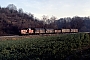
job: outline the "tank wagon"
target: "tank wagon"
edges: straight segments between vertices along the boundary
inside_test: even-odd
[[[54,29],[46,29],[46,33],[49,34],[50,33],[54,33]]]
[[[78,29],[61,29],[61,32],[64,33],[77,33],[78,31]]]
[[[34,34],[44,34],[45,33],[45,29],[41,28],[35,28]]]
[[[21,29],[21,30],[20,32],[22,36],[23,35],[27,34],[25,35],[30,34],[54,34],[67,33],[77,33],[78,31],[78,29],[49,29],[39,28],[35,28],[33,29],[30,28],[26,29]]]
[[[71,31],[72,33],[77,32],[78,32],[78,29],[71,29]]]
[[[70,29],[62,29],[62,33],[69,33],[70,31]]]
[[[57,30],[56,28],[55,33],[56,34],[57,34],[61,33],[61,30]]]

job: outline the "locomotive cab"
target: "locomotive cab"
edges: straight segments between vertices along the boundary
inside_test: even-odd
[[[30,28],[28,28],[27,31],[28,34],[33,34],[34,32],[35,31]]]

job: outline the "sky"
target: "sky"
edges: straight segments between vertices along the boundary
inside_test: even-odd
[[[69,17],[78,16],[82,17],[89,16],[90,16],[90,0],[1,0],[0,3],[1,8],[2,7],[6,7],[10,4],[14,4],[18,9],[21,8],[22,8],[24,12],[32,13],[34,16],[40,19],[41,19],[43,15],[50,16],[48,17],[54,16],[58,18],[58,19],[61,18]]]

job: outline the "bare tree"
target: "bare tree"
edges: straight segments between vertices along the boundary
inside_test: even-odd
[[[57,17],[53,16],[50,18],[52,24],[52,22],[55,22],[56,18]]]
[[[17,10],[17,8],[14,4],[10,4],[6,7],[9,8],[11,10]]]
[[[48,24],[45,22],[48,20],[48,16],[43,15],[42,18],[42,19],[44,22],[44,24]]]
[[[20,7],[18,11],[21,15],[23,13],[23,9],[21,8]]]
[[[51,28],[57,29],[57,25],[55,21],[56,19],[55,15],[54,17],[53,15],[50,19],[50,23],[54,26]]]
[[[72,18],[71,23],[71,28],[76,28],[80,29],[84,24],[84,22],[80,17],[76,16]]]

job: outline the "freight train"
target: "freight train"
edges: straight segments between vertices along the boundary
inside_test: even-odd
[[[21,29],[20,32],[21,35],[25,35],[38,34],[54,34],[67,33],[77,33],[78,31],[78,29],[51,29],[39,28],[33,28],[35,29],[29,28],[25,28],[27,29]]]

